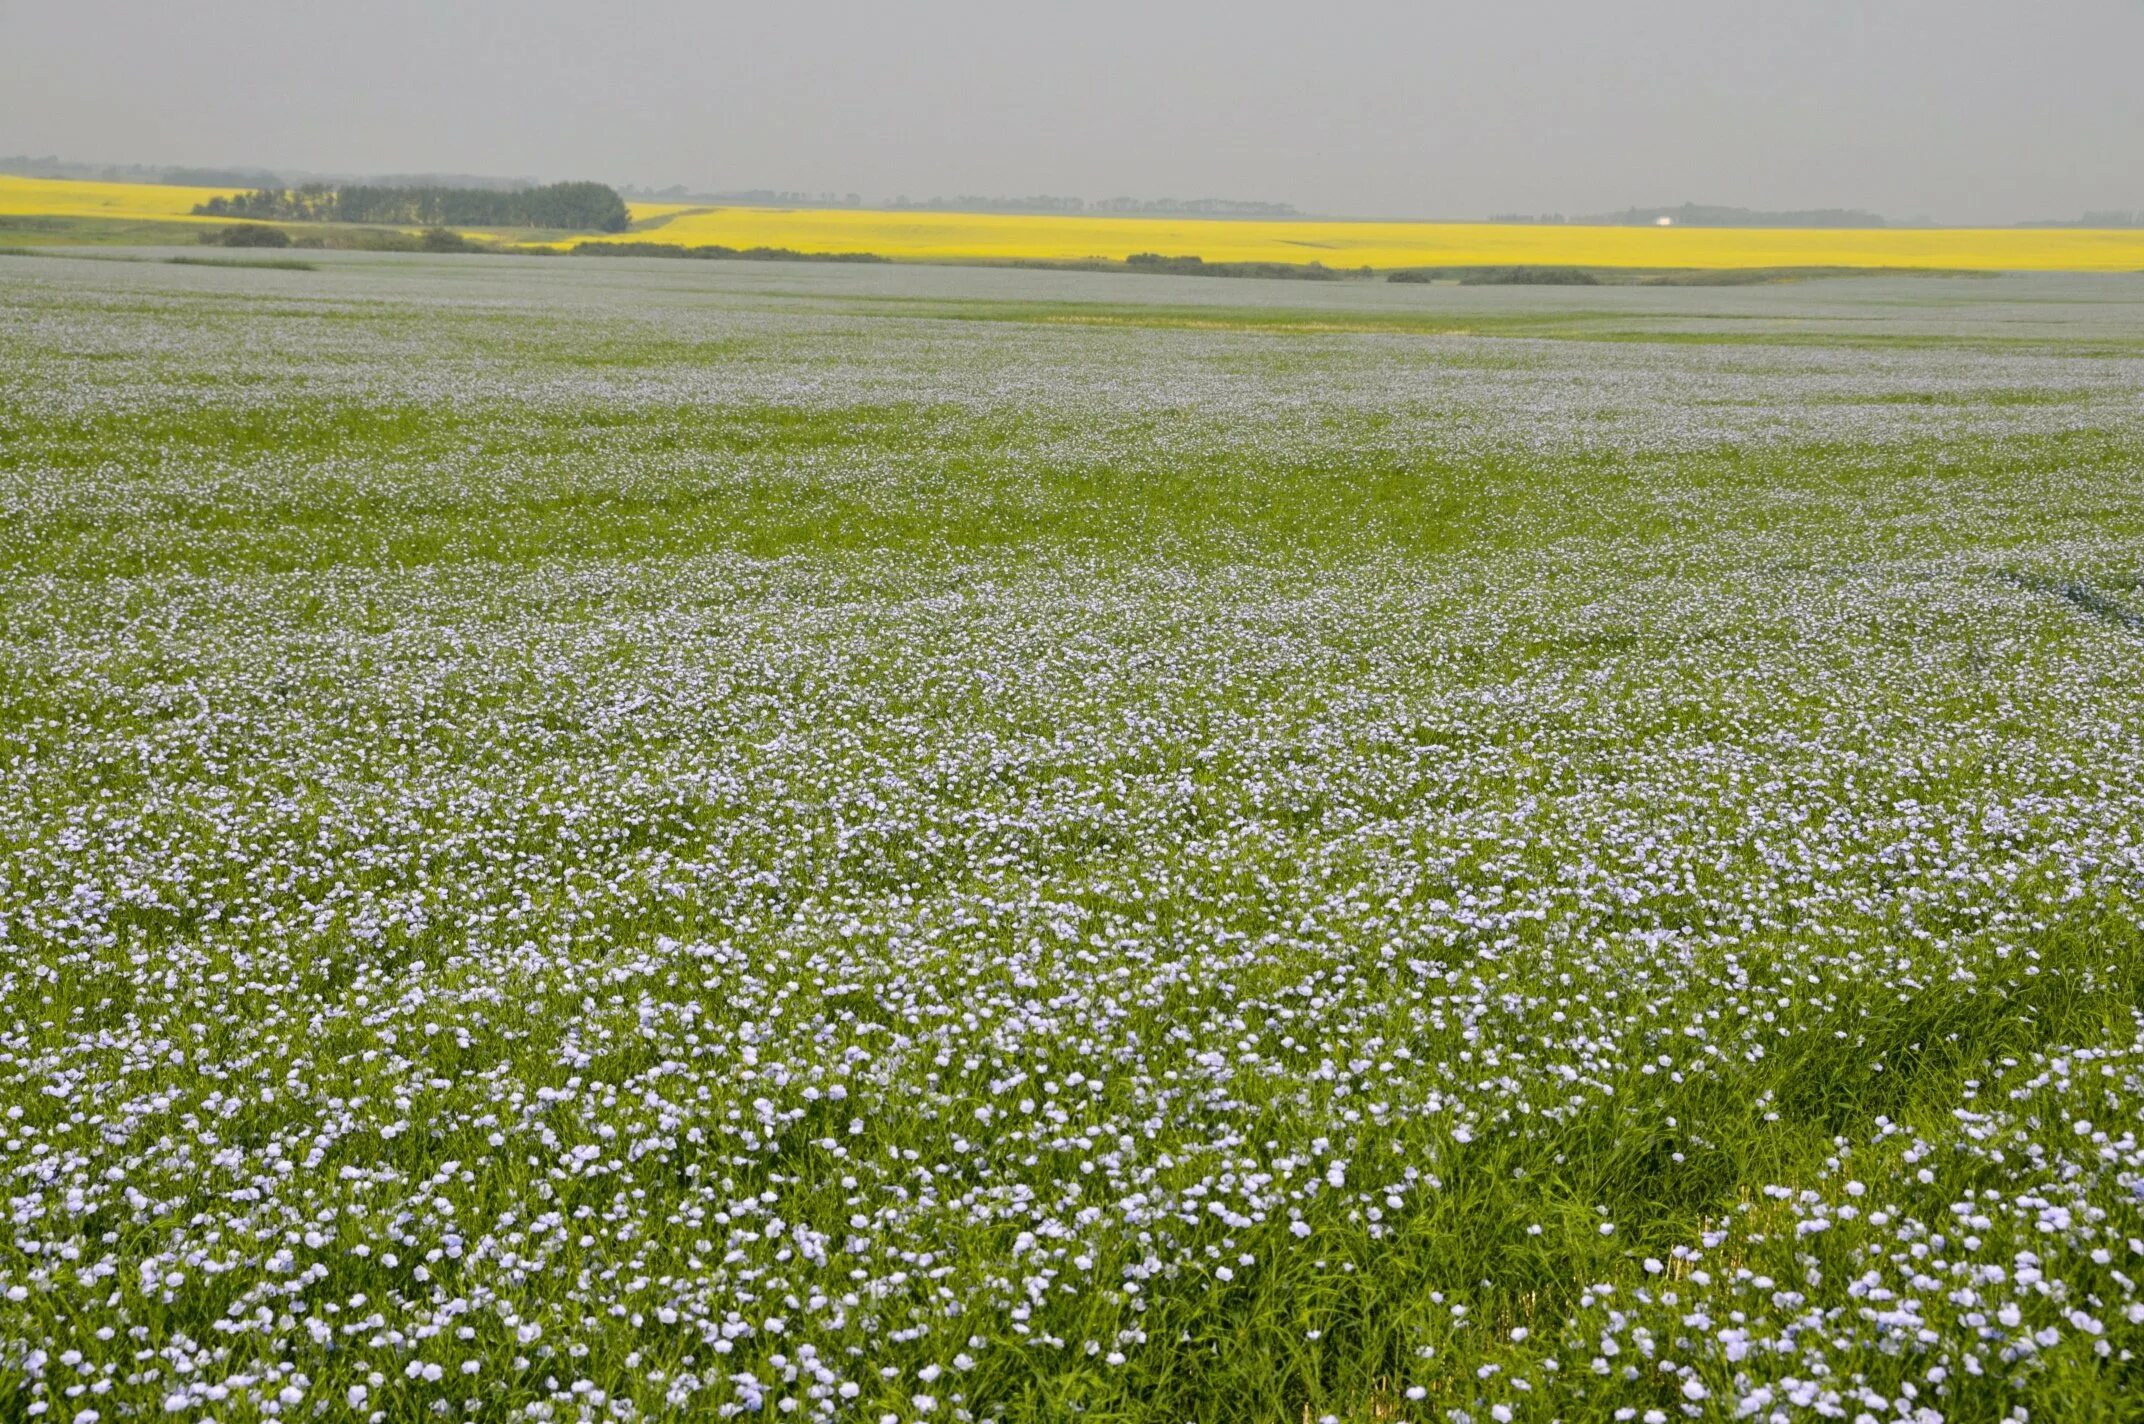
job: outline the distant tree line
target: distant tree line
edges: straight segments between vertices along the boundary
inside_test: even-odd
[[[1089,212],[1107,214],[1288,218],[1302,216],[1294,205],[1282,202],[1210,198],[1188,199],[1163,198],[1148,200],[1119,197],[1094,201],[1086,207]]]
[[[1834,208],[1774,211],[1688,203],[1672,207],[1629,208],[1619,213],[1591,215],[1572,220],[1581,224],[1604,225],[1671,225],[1701,227],[1808,228],[1840,229],[1882,228],[1888,225],[1885,218],[1870,211]]]
[[[1314,262],[1302,264],[1260,261],[1228,261],[1208,262],[1196,255],[1171,255],[1143,252],[1129,255],[1125,260],[1126,270],[1146,274],[1324,281],[1338,280],[1348,273]]]
[[[902,194],[887,204],[890,209],[903,211],[994,212],[1036,214],[1076,214],[1086,212],[1086,201],[1078,197],[1039,194],[1026,196],[1003,197],[974,195],[912,199]]]
[[[2020,227],[2041,228],[2129,229],[2144,227],[2144,211],[2103,210],[2086,212],[2078,219],[2065,219],[2037,220],[2020,223]]]
[[[293,188],[265,188],[209,200],[194,207],[195,214],[247,220],[406,225],[443,228],[474,226],[621,232],[631,221],[625,202],[614,189],[596,182],[566,182],[511,190],[431,186],[406,187],[311,184]]]
[[[25,177],[185,186],[227,187],[268,184],[280,181],[275,173],[260,168],[190,167],[159,165],[86,163],[63,160],[55,156],[0,155],[0,173]]]
[[[646,201],[670,203],[701,203],[718,206],[769,206],[815,208],[862,208],[863,197],[856,193],[811,192],[758,189],[706,193],[691,191],[680,184],[660,189],[625,189],[632,197]]]
[[[309,183],[342,186],[360,183],[386,187],[460,187],[512,190],[537,186],[536,179],[453,173],[361,174],[275,170],[246,166],[194,166],[74,162],[53,156],[0,155],[0,173],[29,177],[227,188],[277,188]]]
[[[1284,203],[1206,198],[1185,200],[1166,198],[1148,200],[1120,197],[1089,201],[1078,197],[1040,194],[1010,197],[968,195],[914,199],[902,194],[886,204],[888,210],[1004,213],[1207,216],[1284,218],[1302,216],[1294,206]]]

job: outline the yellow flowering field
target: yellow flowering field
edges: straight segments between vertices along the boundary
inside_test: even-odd
[[[634,232],[554,242],[561,247],[589,241],[788,248],[803,252],[864,252],[913,261],[1118,260],[1140,252],[1199,257],[1210,262],[1319,262],[1339,268],[1452,267],[1513,264],[1648,268],[1853,267],[2144,272],[2144,230],[2008,229],[1725,229],[1370,221],[1253,220],[800,209],[633,204]],[[228,189],[0,176],[0,216],[223,223],[191,213],[194,206]],[[512,243],[512,233],[471,233],[472,237]]]
[[[2144,270],[2144,232],[2038,229],[1718,229],[1363,221],[1256,220],[901,212],[633,205],[637,231],[596,240],[782,247],[808,252],[867,252],[908,260],[1119,260],[1138,252],[1198,256],[1208,261],[1317,262],[1336,267],[1462,266],[1520,264],[1655,268],[1854,267],[2106,271]]]
[[[158,220],[227,221],[193,216],[192,208],[208,199],[238,191],[234,189],[36,178],[0,174],[0,216],[63,217]]]

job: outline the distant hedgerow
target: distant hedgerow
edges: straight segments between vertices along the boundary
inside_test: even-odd
[[[537,187],[503,190],[430,186],[415,187],[307,185],[284,189],[264,189],[208,200],[194,207],[195,214],[284,221],[420,225],[428,227],[512,227],[621,232],[629,226],[630,216],[624,200],[609,186],[593,182],[564,182]]]

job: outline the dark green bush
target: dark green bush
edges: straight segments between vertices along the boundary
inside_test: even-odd
[[[625,202],[613,189],[596,182],[570,182],[512,190],[465,188],[307,185],[289,189],[266,189],[210,199],[193,209],[197,214],[289,221],[461,227],[523,227],[611,232],[625,231],[631,221]]]
[[[1556,286],[1599,285],[1599,279],[1592,273],[1581,268],[1544,266],[1514,266],[1470,269],[1460,276],[1461,285],[1549,285]]]
[[[202,234],[200,240],[203,244],[242,248],[284,248],[292,245],[289,235],[280,228],[259,224],[239,224]]]

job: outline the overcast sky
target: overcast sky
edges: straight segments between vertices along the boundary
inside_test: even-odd
[[[2144,0],[1415,0],[1411,3],[937,0],[863,4],[836,0],[525,0],[492,4],[429,0],[0,0],[0,151],[88,160],[380,172],[457,171],[720,189],[759,187],[923,196],[960,194],[1266,198],[1330,214],[1453,217],[1517,211],[1581,212],[1685,201],[1764,207],[1864,206],[1894,217],[1998,222],[2144,205]]]

